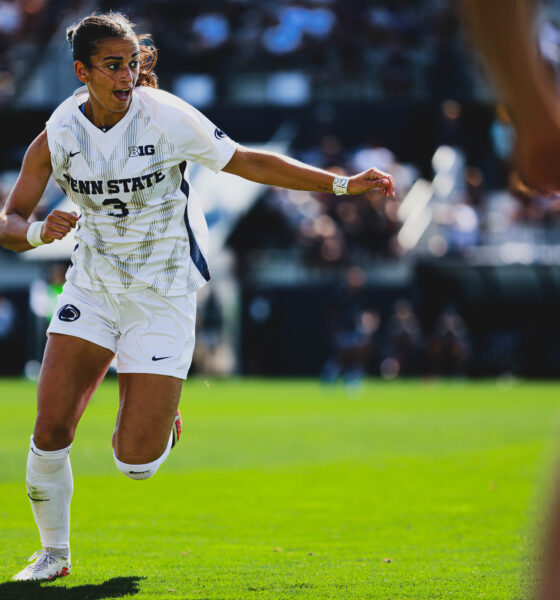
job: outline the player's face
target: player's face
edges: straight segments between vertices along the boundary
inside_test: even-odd
[[[137,41],[133,39],[108,38],[99,42],[97,46],[97,52],[90,57],[91,66],[87,71],[87,83],[92,111],[95,119],[117,121],[124,116],[130,105],[133,90],[139,75],[139,50]]]

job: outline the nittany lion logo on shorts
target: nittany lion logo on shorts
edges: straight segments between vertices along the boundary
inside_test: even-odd
[[[216,138],[217,139],[224,139],[226,136],[226,134],[218,128],[216,128],[214,134],[214,135]]]
[[[70,322],[77,320],[81,315],[81,314],[78,308],[71,304],[66,304],[58,311],[57,315],[59,319],[63,321]]]

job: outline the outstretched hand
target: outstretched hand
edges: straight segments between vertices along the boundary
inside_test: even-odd
[[[48,215],[41,228],[41,238],[45,244],[53,243],[53,241],[62,239],[75,227],[79,217],[75,212],[67,212],[55,209]]]
[[[395,193],[395,183],[393,177],[389,174],[375,168],[371,168],[363,172],[350,177],[348,187],[348,193],[352,195],[362,194],[373,189],[378,189],[386,196],[394,197]]]

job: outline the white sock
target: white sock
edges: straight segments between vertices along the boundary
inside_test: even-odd
[[[163,454],[157,459],[149,463],[143,464],[128,464],[121,461],[117,458],[116,454],[113,449],[114,460],[119,470],[132,479],[140,480],[149,478],[155,474],[159,467],[166,459],[172,447],[173,435],[171,432],[168,444]]]
[[[60,554],[69,555],[70,512],[70,505],[73,489],[73,481],[69,455],[71,446],[55,451],[46,451],[38,449],[31,436],[31,444],[28,458],[26,484],[34,515],[40,534],[42,544],[44,548],[49,548]]]

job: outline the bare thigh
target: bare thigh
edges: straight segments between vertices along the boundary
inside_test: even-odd
[[[113,438],[113,447],[118,460],[130,464],[145,464],[159,458],[166,449],[179,403],[183,383],[182,379],[169,376],[143,373],[119,373],[119,410]]]
[[[33,436],[37,447],[47,451],[56,450],[67,446],[73,441],[78,423],[92,395],[105,375],[113,357],[113,352],[101,346],[74,336],[52,333],[47,342],[38,385],[38,411]]]

